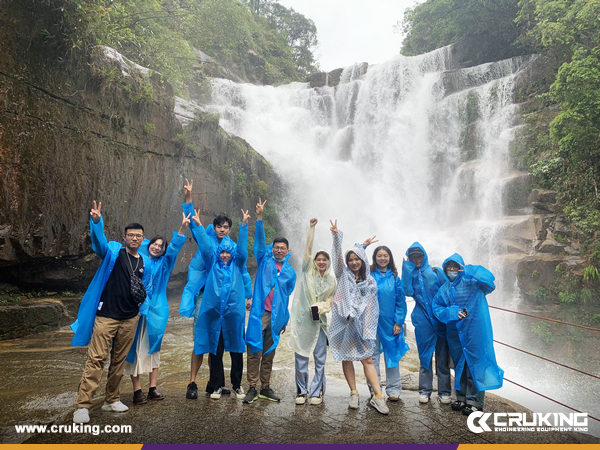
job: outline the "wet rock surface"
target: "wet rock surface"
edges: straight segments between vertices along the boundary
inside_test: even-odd
[[[163,344],[158,389],[167,397],[162,401],[151,401],[141,406],[132,406],[132,383],[124,376],[121,399],[131,409],[124,413],[109,413],[101,410],[106,372],[90,412],[90,425],[132,425],[132,434],[87,433],[26,435],[16,433],[14,424],[45,424],[70,425],[76,396],[76,391],[86,357],[86,349],[69,347],[72,333],[67,329],[0,343],[0,371],[3,382],[0,386],[1,413],[0,443],[13,443],[299,443],[595,443],[598,439],[580,433],[490,433],[474,434],[468,430],[465,416],[440,403],[435,392],[427,404],[419,404],[417,388],[419,362],[413,337],[407,339],[411,348],[401,362],[403,390],[400,402],[389,403],[391,414],[383,417],[368,405],[369,395],[360,364],[355,364],[360,400],[360,410],[348,410],[349,390],[343,376],[341,365],[329,356],[326,367],[327,389],[322,405],[295,405],[294,361],[284,336],[276,354],[271,386],[282,399],[280,404],[261,399],[248,406],[232,396],[224,396],[219,400],[211,400],[203,391],[208,379],[208,366],[204,363],[198,375],[199,399],[190,401],[184,397],[189,379],[189,360],[192,349],[191,320],[177,316],[177,305],[171,304],[171,315]],[[520,406],[488,393],[486,397],[486,412],[526,411]],[[225,355],[226,379],[229,386],[229,357]],[[144,391],[148,389],[147,375],[142,377]],[[247,390],[245,376],[242,386]]]

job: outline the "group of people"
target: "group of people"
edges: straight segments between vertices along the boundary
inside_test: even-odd
[[[484,392],[502,386],[503,372],[495,361],[491,323],[486,295],[494,290],[494,276],[482,266],[466,265],[458,253],[446,259],[441,268],[430,267],[425,249],[417,242],[408,249],[399,274],[390,248],[381,245],[374,249],[371,265],[365,249],[377,241],[374,236],[342,253],[343,234],[335,221],[330,221],[333,243],[331,255],[323,249],[312,255],[317,218],[311,219],[307,227],[300,282],[296,287],[296,273],[291,264],[288,239],[277,237],[267,246],[262,218],[266,202],[260,199],[256,207],[256,224],[253,251],[258,266],[253,289],[246,265],[248,258],[248,211],[243,211],[236,244],[229,236],[234,221],[221,214],[205,229],[192,202],[193,181],[186,180],[181,226],[169,243],[161,235],[147,241],[142,224],[133,223],[126,225],[122,243],[106,240],[100,206],[94,201],[90,214],[92,248],[103,260],[82,300],[77,320],[71,327],[75,334],[71,345],[88,347],[88,356],[79,386],[73,422],[89,423],[89,409],[109,354],[110,360],[103,411],[123,412],[129,408],[120,401],[119,389],[124,372],[132,376],[134,405],[165,399],[157,388],[161,344],[168,320],[167,283],[189,228],[198,248],[190,263],[179,310],[180,315],[193,318],[194,343],[186,398],[198,398],[197,374],[208,352],[209,378],[205,392],[215,401],[230,393],[249,405],[260,398],[276,402],[281,401],[270,385],[273,360],[281,335],[290,327],[288,344],[295,353],[296,404],[321,405],[326,389],[325,365],[328,345],[335,360],[342,362],[343,373],[350,389],[349,409],[360,408],[353,361],[361,361],[371,396],[369,404],[382,414],[390,414],[380,381],[380,353],[384,353],[387,399],[398,402],[401,392],[399,362],[409,348],[404,339],[404,324],[407,312],[405,295],[415,299],[412,319],[420,359],[419,382],[419,402],[428,403],[433,389],[433,356],[435,352],[439,400],[466,415],[483,409]],[[231,353],[231,390],[226,387],[223,360],[224,352]],[[456,401],[451,400],[450,356],[454,364]],[[140,375],[149,373],[149,390],[146,396],[141,389]],[[242,388],[243,353],[246,357],[248,392]],[[308,366],[312,353],[316,370],[309,386]],[[296,288],[290,308],[288,300]],[[331,326],[326,318],[331,312]]]

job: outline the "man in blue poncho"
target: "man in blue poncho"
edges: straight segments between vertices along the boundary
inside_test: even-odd
[[[129,408],[121,402],[119,392],[124,369],[124,362],[134,340],[140,314],[146,314],[149,302],[132,294],[132,278],[136,277],[142,280],[146,288],[146,294],[151,295],[151,270],[144,270],[150,266],[148,257],[137,252],[144,238],[144,229],[139,223],[132,223],[126,226],[123,238],[125,246],[115,241],[108,242],[104,234],[104,225],[101,214],[101,203],[94,202],[90,215],[91,238],[93,251],[102,258],[102,262],[81,302],[77,319],[70,327],[75,333],[71,345],[76,346],[88,346],[87,360],[79,386],[73,423],[89,423],[89,410],[95,392],[99,385],[106,360],[111,356],[107,382],[105,402],[101,409],[105,411],[124,412]]]
[[[240,229],[237,246],[228,236],[223,238],[215,251],[209,238],[201,224],[198,210],[193,218],[197,225],[194,229],[208,274],[204,294],[196,324],[194,350],[194,354],[210,353],[210,377],[206,388],[212,399],[220,399],[225,381],[223,362],[224,351],[230,352],[231,362],[231,379],[233,390],[238,398],[243,399],[244,395],[241,385],[243,366],[243,354],[245,350],[245,340],[244,331],[246,310],[243,272],[248,256],[247,244],[248,238],[248,214],[242,210],[243,220]]]
[[[481,266],[465,265],[461,256],[456,253],[444,261],[443,268],[449,280],[439,290],[433,301],[433,312],[438,319],[447,324],[447,336],[451,354],[454,362],[455,376],[455,388],[457,392],[457,401],[452,404],[452,409],[468,415],[475,411],[483,411],[485,390],[499,389],[503,383],[503,370],[497,365],[493,343],[492,326],[486,296],[495,289],[494,277],[490,271]]]
[[[441,286],[447,281],[441,269],[429,266],[427,254],[421,244],[415,242],[406,252],[408,259],[403,262],[402,271],[402,279],[406,296],[414,297],[415,305],[411,316],[420,359],[419,382],[419,403],[428,403],[433,389],[433,375],[432,358],[435,350],[436,369],[438,380],[438,394],[441,403],[447,404],[451,403],[451,381],[449,363],[449,350],[446,338],[446,326],[435,318],[432,311],[432,301]]]
[[[207,279],[207,270],[201,250],[197,250],[188,268],[188,280],[183,292],[179,312],[183,317],[194,317],[193,328],[195,337],[197,318],[199,313]],[[214,219],[213,224],[205,228],[214,251],[218,247],[223,239],[230,235],[232,224],[232,220],[226,216],[220,215]],[[191,362],[190,381],[187,388],[186,399],[197,399],[198,389],[195,380],[203,361],[203,354],[197,354],[192,350]],[[193,180],[187,180],[184,186],[185,202],[182,206],[184,214],[194,216],[195,212],[192,199]],[[249,310],[252,294],[251,279],[244,265],[243,274],[246,303]],[[197,226],[193,220],[190,224],[190,230],[198,246],[198,234],[193,232]],[[223,387],[222,394],[229,394],[229,389]]]
[[[272,244],[267,247],[264,226],[262,219],[265,202],[260,199],[256,209],[257,219],[253,251],[258,265],[254,288],[254,294],[246,332],[247,350],[247,377],[249,384],[248,393],[244,399],[244,403],[253,403],[258,397],[277,402],[281,401],[269,386],[273,361],[280,334],[284,332],[289,319],[289,297],[294,289],[296,280],[296,273],[288,261],[290,257],[288,240],[284,238],[275,238]],[[261,384],[260,394],[256,388],[259,380]]]

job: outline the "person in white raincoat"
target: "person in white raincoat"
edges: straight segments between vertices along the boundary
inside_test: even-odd
[[[374,393],[369,403],[380,413],[389,415],[389,409],[383,397],[377,373],[371,355],[375,352],[379,311],[377,292],[377,283],[371,275],[365,248],[372,243],[377,242],[373,237],[365,240],[362,245],[356,243],[353,249],[347,252],[345,258],[346,266],[342,257],[342,248],[343,233],[337,229],[337,220],[331,226],[333,240],[332,257],[333,270],[337,280],[337,288],[332,303],[332,322],[329,333],[330,347],[335,360],[341,361],[345,377],[351,390],[349,409],[359,409],[359,395],[357,391],[353,361],[361,361],[365,375]]]
[[[322,250],[317,252],[313,258],[312,251],[317,221],[314,217],[306,229],[307,240],[302,265],[302,274],[299,288],[295,293],[291,311],[291,335],[288,344],[295,353],[295,374],[297,391],[296,404],[305,404],[308,396],[311,404],[316,405],[321,403],[326,387],[326,380],[324,371],[327,353],[327,339],[328,325],[326,315],[331,309],[331,300],[334,294],[336,283],[331,271],[331,266],[329,254]],[[315,373],[308,393],[308,373],[309,357],[312,352],[315,363]],[[313,321],[311,311],[311,306],[318,306],[319,320]]]

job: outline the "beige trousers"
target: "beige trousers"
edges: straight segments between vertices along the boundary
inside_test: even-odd
[[[79,386],[76,404],[76,408],[90,408],[93,396],[100,383],[104,366],[110,353],[110,362],[106,387],[106,402],[113,403],[120,400],[119,392],[124,370],[125,359],[133,343],[140,315],[139,314],[132,318],[121,321],[104,317],[96,317],[92,335],[88,348],[87,360]]]

